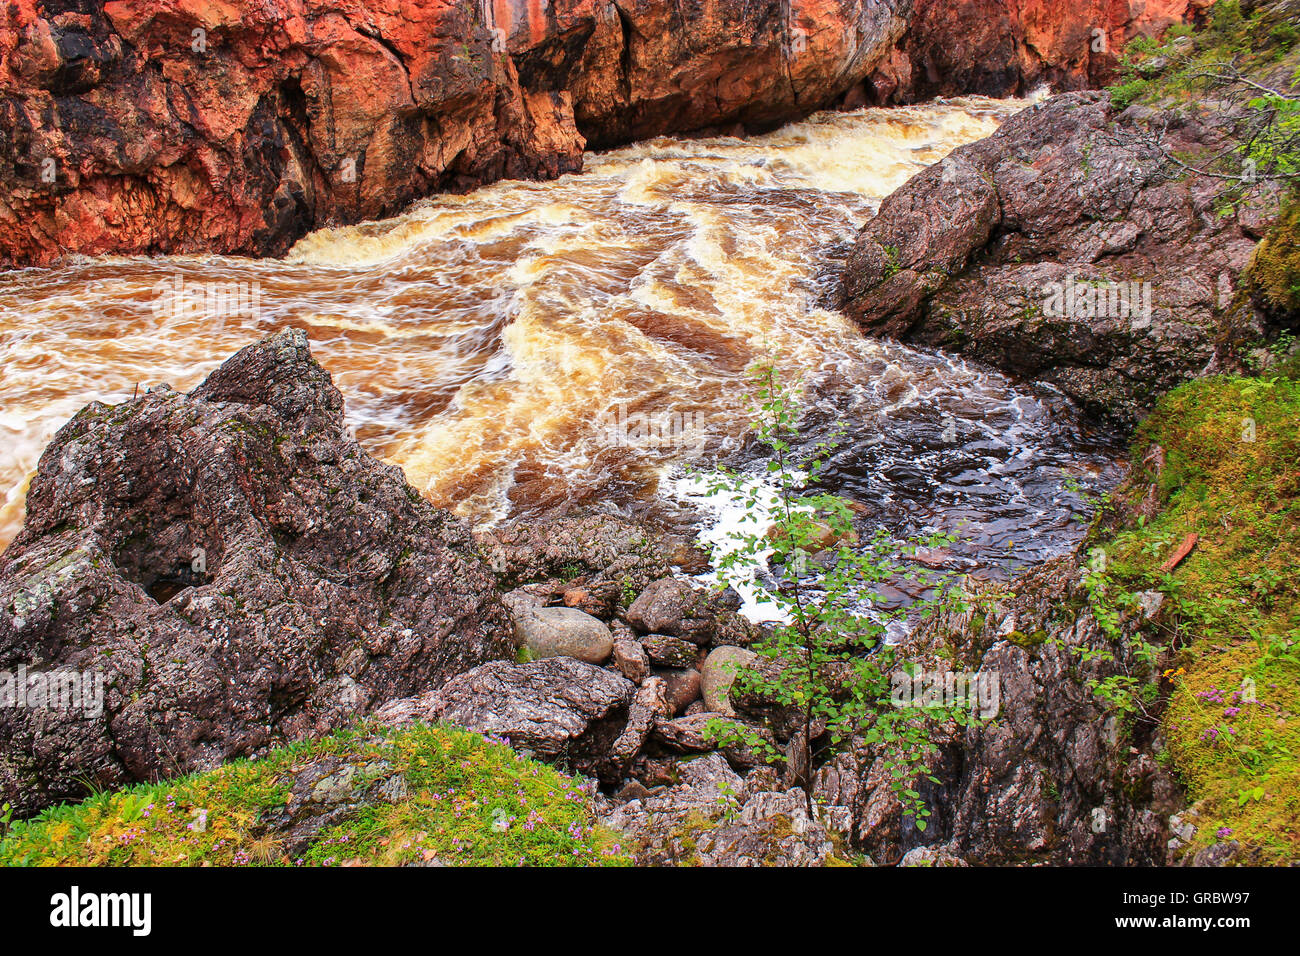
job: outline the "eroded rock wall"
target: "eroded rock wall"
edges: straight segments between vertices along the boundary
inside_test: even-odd
[[[908,29],[887,60],[865,83],[866,98],[879,102],[915,102],[939,96],[972,93],[994,96],[1023,95],[1045,83],[1058,90],[1075,90],[1107,84],[1113,80],[1124,46],[1137,35],[1157,36],[1174,23],[1199,19],[1214,0],[1009,0],[917,0]]]
[[[291,0],[253,5],[204,0],[13,0],[0,13],[0,265],[49,263],[64,254],[212,252],[278,256],[309,229],[392,215],[420,196],[508,178],[551,178],[581,168],[583,146],[604,147],[662,134],[715,130],[743,132],[766,129],[825,107],[917,98],[948,92],[1014,93],[1043,79],[1083,86],[1114,62],[1091,52],[1091,30],[1103,29],[1114,51],[1134,32],[1153,32],[1191,11],[1202,0],[1151,0],[1147,3],[963,0],[333,0]]]

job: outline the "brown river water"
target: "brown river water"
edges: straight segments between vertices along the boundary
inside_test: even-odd
[[[865,338],[833,308],[834,273],[857,229],[891,191],[959,145],[985,137],[1024,103],[970,98],[917,107],[822,114],[760,138],[657,139],[587,159],[585,172],[548,183],[503,182],[463,196],[436,196],[387,221],[320,230],[302,239],[283,261],[217,257],[101,257],[0,275],[0,546],[21,527],[24,491],[45,443],[76,410],[93,399],[113,403],[157,382],[187,391],[234,351],[285,324],[301,327],[346,398],[348,419],[367,450],[402,466],[409,481],[427,497],[481,524],[595,498],[635,510],[684,497],[673,468],[684,459],[733,447],[746,430],[745,368],[773,354],[786,376],[808,384],[808,435],[844,420],[850,438],[835,460],[829,483],[902,532],[937,527],[957,532],[969,564],[1000,573],[1068,547],[1078,536],[1076,480],[1094,488],[1114,479],[1113,454],[1083,431],[1063,399],[949,357]],[[200,291],[191,309],[175,290]]]

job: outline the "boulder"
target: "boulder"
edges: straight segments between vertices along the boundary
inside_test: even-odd
[[[694,669],[656,668],[654,673],[665,681],[668,702],[672,715],[679,715],[687,708],[700,699],[702,679],[699,671]]]
[[[614,641],[612,656],[612,666],[633,683],[639,684],[650,674],[650,663],[644,649],[638,640],[630,638],[621,638]]]
[[[0,558],[0,670],[79,672],[102,680],[102,709],[0,708],[0,799],[22,814],[102,788],[196,771],[344,725],[384,702],[435,687],[485,661],[513,655],[508,615],[462,521],[426,502],[405,483],[401,470],[372,459],[344,428],[342,397],[310,354],[304,332],[286,329],[237,353],[187,396],[162,388],[114,406],[89,404],[60,430],[42,456],[28,495],[26,526]]]
[[[904,867],[929,867],[933,868],[956,867],[965,867],[969,865],[959,856],[946,847],[916,847],[904,854],[897,865]]]
[[[628,609],[626,617],[629,624],[644,634],[666,635],[681,638],[696,644],[707,644],[724,621],[735,612],[740,605],[739,596],[729,589],[721,592],[708,590],[678,578],[663,578],[652,583],[639,595]]]
[[[670,574],[675,563],[692,560],[693,549],[682,539],[664,533],[646,523],[601,512],[556,515],[512,521],[475,533],[477,542],[497,572],[499,581],[508,586],[527,584],[527,590],[547,604],[553,599],[564,599],[566,604],[608,618],[629,592],[638,593],[652,581]]]
[[[679,780],[671,786],[618,805],[600,816],[603,825],[629,835],[637,863],[644,865],[759,866],[823,866],[836,860],[833,844],[825,827],[808,815],[803,792],[753,792],[718,754],[679,762]]]
[[[704,753],[719,750],[733,766],[746,769],[769,763],[771,758],[778,758],[779,752],[776,740],[770,731],[760,726],[740,721],[733,722],[747,735],[757,737],[760,743],[757,749],[747,741],[726,744],[722,748],[708,729],[711,723],[721,720],[717,714],[708,712],[666,720],[657,720],[652,733],[653,740],[669,751],[680,753]]]
[[[613,649],[614,641],[610,629],[601,621],[587,613],[569,607],[536,607],[523,602],[516,602],[511,608],[516,638],[520,645],[528,648],[535,660],[556,657],[570,657],[598,665],[609,659]]]
[[[1269,333],[1270,323],[1240,292],[1240,275],[1278,209],[1278,190],[1266,183],[1250,201],[1229,201],[1230,180],[1180,175],[1167,156],[1222,149],[1221,116],[1135,105],[1120,113],[1106,93],[1072,93],[1053,98],[1016,115],[987,140],[964,147],[920,173],[887,199],[859,234],[842,279],[845,310],[869,333],[949,350],[1056,387],[1095,417],[1129,428],[1146,415],[1159,395],[1191,377],[1236,368],[1243,350]]]
[[[628,719],[623,731],[610,747],[609,759],[617,769],[618,774],[624,773],[636,757],[652,731],[655,722],[671,715],[666,698],[664,682],[659,678],[653,677],[646,680],[634,695],[629,711]]]
[[[734,717],[737,712],[730,699],[730,691],[739,671],[754,664],[758,657],[754,652],[740,647],[724,646],[713,649],[706,658],[702,671],[702,694],[706,708],[712,712]]]
[[[681,638],[664,635],[651,634],[641,638],[641,644],[651,662],[658,666],[678,668],[690,668],[695,666],[700,655],[700,650],[696,645]]]

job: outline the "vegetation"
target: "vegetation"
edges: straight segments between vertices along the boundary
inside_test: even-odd
[[[1300,562],[1300,357],[1289,357],[1263,377],[1219,377],[1190,382],[1166,396],[1138,432],[1131,500],[1116,502],[1116,512],[1139,516],[1107,531],[1104,519],[1094,530],[1096,560],[1088,579],[1093,610],[1105,627],[1125,616],[1136,621],[1141,592],[1157,592],[1164,598],[1160,611],[1136,636],[1138,670],[1094,689],[1135,720],[1159,721],[1169,749],[1164,758],[1179,773],[1198,812],[1196,845],[1227,839],[1239,841],[1249,863],[1272,863],[1300,859],[1300,579],[1294,570]],[[1176,569],[1165,573],[1159,569],[1176,547],[1191,533],[1199,536],[1195,549]],[[1154,482],[1159,508],[1150,519],[1137,503]],[[1165,466],[1158,470],[1143,458],[1153,444],[1164,449]],[[1156,702],[1167,701],[1162,715]]]
[[[813,769],[817,761],[851,745],[876,745],[890,765],[892,789],[923,831],[930,812],[912,784],[927,773],[926,763],[932,751],[928,729],[934,719],[963,716],[944,707],[898,707],[891,704],[891,674],[896,664],[894,651],[882,641],[888,621],[903,613],[881,607],[880,586],[906,577],[931,586],[937,583],[929,572],[902,564],[901,553],[948,543],[947,538],[901,544],[882,530],[868,542],[857,539],[848,502],[837,496],[812,490],[837,439],[818,442],[802,456],[795,451],[799,410],[796,391],[783,385],[774,363],[761,363],[750,370],[756,438],[770,449],[768,477],[773,487],[758,487],[741,475],[724,470],[709,478],[712,490],[725,492],[747,502],[747,520],[757,523],[770,504],[774,523],[744,535],[734,550],[716,561],[723,580],[756,585],[785,621],[752,648],[759,657],[755,665],[737,669],[733,691],[782,706],[797,714],[797,729],[789,755],[778,754],[761,736],[732,721],[712,720],[708,730],[718,743],[746,745],[774,763],[787,758],[812,810]],[[944,598],[944,588],[938,587],[920,611]],[[768,579],[762,572],[770,566],[777,576]]]
[[[210,772],[156,784],[144,784],[49,809],[33,820],[11,823],[0,845],[0,865],[329,866],[443,863],[458,865],[626,865],[631,862],[615,834],[594,825],[589,790],[548,766],[519,757],[508,746],[454,727],[417,725],[404,731],[386,731],[364,726],[276,750],[260,760],[239,760]],[[317,833],[305,850],[291,859],[270,819],[288,803],[296,774],[331,757],[344,769],[331,778],[351,793],[361,794],[376,784],[388,788],[393,800],[357,800],[356,810]]]
[[[1264,5],[1246,17],[1237,0],[1219,0],[1212,9],[1207,27],[1199,31],[1188,25],[1174,25],[1161,40],[1145,37],[1134,38],[1125,51],[1121,82],[1111,89],[1112,104],[1121,110],[1138,101],[1167,108],[1189,105],[1208,115],[1223,138],[1220,146],[1190,157],[1164,153],[1170,162],[1181,171],[1230,181],[1237,199],[1270,182],[1289,184],[1300,182],[1300,32],[1289,20],[1278,19],[1276,8]]]
[[[1274,311],[1300,313],[1300,191],[1293,191],[1277,221],[1257,248],[1246,273],[1246,280],[1255,298]]]

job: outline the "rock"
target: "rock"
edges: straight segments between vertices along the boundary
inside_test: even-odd
[[[461,521],[425,501],[405,483],[401,471],[369,457],[344,430],[342,397],[310,353],[304,332],[287,329],[237,353],[187,396],[163,388],[115,406],[89,404],[59,431],[43,455],[28,494],[26,526],[0,558],[0,670],[99,672],[104,690],[102,713],[0,708],[0,797],[21,815],[85,794],[88,785],[105,788],[205,769],[349,723],[379,704],[435,687],[484,661],[513,655],[508,622],[490,573]]]
[[[1155,617],[1159,612],[1164,602],[1165,596],[1161,591],[1148,591],[1139,592],[1136,596],[1144,619],[1149,620]]]
[[[1073,93],[1052,98],[1013,117],[991,138],[961,149],[919,174],[886,200],[860,232],[844,274],[844,307],[868,332],[948,350],[1057,387],[1094,416],[1126,428],[1146,415],[1159,395],[1190,377],[1232,368],[1243,346],[1266,336],[1269,322],[1249,304],[1235,301],[1236,282],[1258,243],[1260,224],[1276,215],[1278,193],[1269,186],[1230,216],[1215,213],[1230,182],[1174,175],[1165,154],[1216,147],[1218,132],[1188,111],[1161,112],[1138,106],[1117,113],[1106,93]]]
[[[1115,80],[1120,55],[1128,41],[1137,35],[1156,36],[1172,24],[1201,14],[1213,0],[1076,0],[916,0],[909,26],[892,53],[866,82],[874,102],[917,102],[941,96],[975,93],[997,97],[1026,94],[1044,83],[1059,91],[1104,86]]]
[[[834,846],[823,826],[808,816],[802,792],[751,792],[744,781],[717,754],[680,763],[680,781],[665,790],[637,798],[601,816],[602,824],[629,835],[637,863],[644,865],[758,866],[823,866],[834,859]]]
[[[1240,855],[1240,845],[1236,840],[1213,844],[1200,850],[1193,856],[1191,865],[1195,867],[1221,867],[1231,865]]]
[[[406,783],[401,776],[390,776],[391,768],[380,762],[362,761],[353,756],[325,755],[314,759],[305,766],[293,772],[288,799],[284,804],[267,810],[258,820],[259,826],[275,834],[277,850],[293,858],[306,851],[324,829],[342,822],[364,808],[400,802],[407,797]]]
[[[8,136],[0,166],[0,263],[45,264],[65,254],[214,252],[277,256],[313,227],[386,217],[431,191],[468,189],[501,178],[551,178],[581,169],[583,145],[601,149],[679,131],[765,131],[830,106],[924,99],[941,93],[1023,94],[1044,80],[1066,88],[1109,82],[1125,39],[1151,34],[1203,7],[1209,0],[959,0],[752,0],[682,8],[665,0],[557,0],[541,5],[518,2],[398,4],[359,0],[342,11],[320,0],[242,8],[121,1],[73,9],[25,2],[4,6],[0,45],[0,110]],[[1093,29],[1104,30],[1109,46],[1097,53]]]
[[[669,750],[681,753],[701,753],[720,750],[732,766],[749,769],[769,762],[769,755],[779,756],[776,741],[771,732],[763,727],[739,721],[735,721],[747,736],[757,737],[761,743],[758,750],[747,741],[733,743],[720,747],[717,740],[707,729],[712,722],[722,720],[717,714],[707,713],[656,721],[652,735],[653,740]]]
[[[626,678],[636,684],[640,684],[648,675],[650,671],[649,659],[639,641],[629,638],[622,638],[614,641],[612,666]]]
[[[629,712],[628,719],[623,731],[610,747],[609,760],[618,768],[615,772],[621,774],[633,761],[645,743],[656,721],[666,718],[671,714],[666,700],[664,683],[661,678],[651,677],[635,693]]]
[[[343,10],[318,0],[246,7],[122,1],[83,7],[8,4],[0,37],[0,103],[8,136],[0,171],[5,199],[0,206],[0,261],[44,263],[66,253],[234,252],[278,256],[309,229],[331,222],[349,223],[391,215],[429,191],[466,189],[501,177],[550,178],[580,169],[584,141],[574,125],[571,95],[539,77],[525,83],[510,54],[529,56],[559,42],[555,29],[521,10],[527,22],[511,22],[511,47],[503,50],[481,6],[460,3],[390,4],[361,1]],[[38,157],[54,159],[52,183],[42,178]],[[594,2],[565,4],[592,13]]]
[[[578,771],[609,776],[616,772],[622,758],[611,761],[611,749],[627,729],[635,686],[615,673],[569,657],[556,657],[522,664],[500,661],[484,664],[448,682],[442,688],[411,701],[394,702],[376,712],[375,719],[387,725],[399,726],[412,720],[432,721],[443,720],[476,732],[508,740],[511,745],[549,761],[561,760]]]
[[[630,772],[632,777],[644,786],[653,790],[658,788],[674,786],[680,783],[681,776],[679,769],[682,759],[677,757],[650,756],[643,754],[636,758]]]
[[[758,765],[747,772],[745,779],[745,784],[748,792],[779,791],[781,787],[782,775],[776,768],[769,765]]]
[[[739,124],[762,130],[822,108],[867,75],[905,28],[911,0],[820,0],[806,5],[793,25],[783,0],[701,6],[685,18],[677,5],[660,0],[613,5],[601,0],[554,0],[548,4],[393,3],[359,0],[342,8],[318,0],[244,7],[121,0],[108,5],[7,4],[0,36],[0,114],[7,132],[0,168],[0,262],[47,263],[64,254],[209,252],[279,255],[312,227],[382,218],[435,190],[464,190],[501,178],[550,178],[580,169],[585,138],[602,147],[667,133]],[[46,158],[54,160],[52,183],[44,176]]]
[[[680,638],[664,635],[651,634],[641,638],[641,644],[650,660],[655,664],[663,667],[686,668],[694,668],[700,654],[698,647],[690,642]]]
[[[856,545],[858,541],[857,531],[850,529],[845,534],[841,534],[831,527],[829,523],[821,520],[814,522],[812,536],[807,546],[809,551],[815,555],[819,555],[823,552],[843,542],[849,545]],[[779,526],[773,524],[764,535],[768,540],[775,541],[782,535]]]
[[[905,29],[913,0],[811,0],[793,9],[777,0],[699,5],[684,17],[680,8],[660,0],[643,0],[634,4],[619,4],[617,20],[591,37],[573,91],[576,122],[595,149],[679,130],[767,130],[789,119],[827,106],[870,73]]]
[[[965,867],[969,865],[964,860],[949,849],[942,847],[916,847],[904,854],[897,865],[904,867]]]
[[[637,780],[633,779],[624,785],[618,792],[615,799],[618,804],[625,804],[634,800],[643,800],[651,796],[651,792],[642,784]]]
[[[705,705],[709,711],[728,716],[736,716],[729,694],[737,674],[742,669],[750,666],[758,659],[755,653],[744,648],[726,646],[716,648],[709,653],[702,670],[702,692]]]
[[[672,562],[682,548],[683,542],[646,524],[625,518],[597,512],[537,518],[505,523],[474,536],[503,584],[517,585],[532,581],[527,587],[540,597],[558,597],[580,590],[585,592],[584,610],[597,602],[605,607],[604,617],[622,598],[628,588],[637,593],[655,579],[671,574]]]
[[[667,688],[667,697],[671,712],[675,715],[683,713],[692,704],[699,701],[702,683],[700,672],[692,668],[688,669],[660,668],[654,672],[664,680]]]
[[[679,637],[696,644],[707,644],[722,622],[741,605],[735,591],[714,592],[696,586],[686,581],[674,578],[663,578],[650,584],[636,599],[627,611],[627,622],[642,633]]]
[[[1164,863],[1169,839],[1168,819],[1183,803],[1177,781],[1150,754],[1162,746],[1151,724],[1139,726],[1121,741],[1104,705],[1087,685],[1134,667],[1130,640],[1115,641],[1105,634],[1087,609],[1078,554],[1047,561],[1007,585],[967,583],[967,610],[938,613],[914,633],[909,655],[918,665],[985,676],[990,693],[996,687],[996,719],[974,718],[964,730],[945,723],[931,734],[936,751],[927,767],[937,783],[923,778],[911,784],[933,813],[924,832],[917,830],[894,796],[890,765],[877,746],[857,746],[820,767],[814,775],[816,793],[824,804],[848,807],[853,821],[848,835],[856,847],[887,863],[917,847],[943,847],[971,864],[1152,865]],[[1131,633],[1141,616],[1135,615],[1121,623]]]
[[[521,603],[511,610],[516,637],[521,646],[527,646],[536,660],[557,657],[572,657],[594,665],[608,660],[615,644],[610,630],[603,622],[584,612],[569,607],[535,607]]]
[[[672,750],[685,753],[704,753],[716,749],[715,740],[705,731],[710,722],[717,719],[717,714],[701,714],[693,716],[658,721],[654,729],[654,736],[657,741]]]

